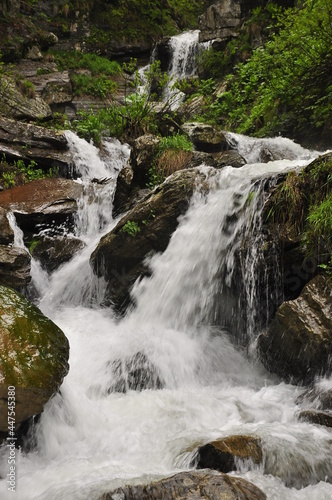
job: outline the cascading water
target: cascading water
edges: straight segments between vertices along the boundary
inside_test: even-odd
[[[169,81],[163,92],[163,101],[167,103],[169,107],[173,110],[177,109],[183,100],[184,94],[176,88],[176,81],[193,76],[197,73],[198,59],[200,54],[210,46],[210,42],[199,43],[199,30],[193,31],[187,31],[175,36],[171,37],[169,41],[169,47],[171,54],[170,62],[167,71]],[[148,84],[145,74],[149,69],[151,65],[147,65],[139,70],[140,78],[142,83],[138,90],[141,93],[145,92]],[[152,55],[152,63],[155,59],[155,51]]]
[[[148,482],[192,467],[196,446],[217,438],[237,434],[257,435],[263,443],[264,464],[251,470],[244,469],[236,474],[249,479],[265,491],[269,499],[329,499],[332,495],[332,481],[331,429],[298,422],[296,399],[302,389],[282,383],[266,372],[231,342],[230,328],[223,328],[222,314],[230,313],[219,304],[228,299],[227,288],[231,283],[236,264],[235,253],[248,226],[256,223],[260,208],[261,179],[305,164],[308,159],[278,160],[264,164],[252,163],[239,169],[227,167],[219,172],[201,166],[210,181],[209,195],[195,194],[187,214],[183,216],[165,252],[151,258],[152,276],[136,284],[133,291],[138,306],[120,321],[114,317],[112,310],[99,307],[104,287],[95,284],[88,265],[88,259],[99,238],[114,225],[111,215],[111,194],[105,186],[109,204],[105,206],[104,195],[92,197],[93,210],[89,203],[89,193],[82,202],[82,213],[77,219],[76,233],[88,244],[81,253],[50,276],[46,287],[40,286],[40,307],[66,334],[70,342],[70,370],[58,394],[47,404],[35,431],[36,448],[29,452],[17,452],[17,498],[21,500],[98,499],[102,493],[130,483]],[[132,359],[150,363],[151,370],[155,370],[155,389],[112,393],[119,382],[119,365],[124,372]],[[81,157],[83,179],[113,176],[110,159],[104,172],[97,151],[71,134],[72,147]],[[1,499],[12,498],[4,479],[0,483]],[[4,449],[0,475],[6,478],[6,451]],[[309,153],[294,146],[294,156],[306,157]],[[244,148],[245,138],[234,136],[240,148]],[[280,142],[270,141],[270,151]],[[332,387],[332,380],[325,379],[325,386]],[[255,273],[254,264],[247,274]]]

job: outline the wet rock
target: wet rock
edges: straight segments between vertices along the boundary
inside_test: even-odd
[[[218,168],[222,168],[225,166],[231,166],[235,168],[239,168],[246,164],[246,162],[244,158],[237,152],[235,151],[229,150],[227,151],[223,151],[214,155],[215,160],[216,164],[215,167]]]
[[[211,5],[199,19],[199,28],[200,30],[199,41],[202,42],[213,40],[219,40],[223,41],[237,36],[239,32],[243,20],[242,9],[241,10],[242,0],[222,0]]]
[[[172,500],[194,500],[198,499],[211,500],[262,500],[266,499],[266,495],[257,487],[251,483],[241,478],[233,477],[219,473],[217,474],[209,472],[198,471],[194,472],[183,472],[162,480],[145,485],[129,486],[116,489],[112,492],[103,494],[99,500],[159,500],[163,499]]]
[[[133,356],[124,360],[116,360],[111,364],[112,382],[108,390],[109,393],[114,392],[120,392],[125,393],[129,390],[141,391],[148,389],[161,389],[163,384],[157,370],[143,352],[138,352]]]
[[[144,276],[149,271],[143,260],[150,254],[165,251],[171,236],[178,224],[178,219],[180,215],[186,212],[195,187],[203,185],[207,175],[195,169],[186,169],[175,173],[142,200],[122,218],[115,228],[101,239],[97,247],[91,255],[90,262],[95,273],[99,276],[104,276],[108,283],[106,301],[113,304],[118,310],[122,310],[129,302],[130,287],[139,276]]]
[[[0,285],[7,286],[19,291],[23,290],[28,285],[31,280],[30,272],[31,266],[31,256],[27,251],[21,248],[0,245]]]
[[[4,210],[1,206],[0,208],[0,245],[7,245],[13,243],[14,238],[14,234],[12,229],[10,226],[7,216],[6,210]]]
[[[332,299],[329,287],[326,280],[323,276],[318,275],[305,286],[301,294],[296,300],[284,302],[279,308],[274,319],[266,331],[258,337],[258,349],[261,360],[268,370],[274,372],[288,380],[299,382],[309,383],[318,375],[331,372],[330,358],[332,354],[332,332],[331,328],[332,306]]]
[[[72,259],[75,254],[85,247],[85,243],[81,240],[71,236],[65,236],[61,237],[56,237],[52,238],[48,237],[42,239],[38,241],[31,251],[32,256],[40,261],[43,268],[49,272],[52,272],[62,264],[67,262]]]
[[[182,125],[183,131],[188,134],[189,137],[198,151],[209,152],[217,152],[227,148],[228,147],[226,139],[222,132],[218,131],[210,125],[197,122],[188,122]]]
[[[332,427],[332,412],[330,413],[325,412],[321,411],[309,410],[304,410],[300,412],[298,416],[299,420],[308,422],[328,427]]]
[[[257,437],[242,435],[228,437],[214,441],[203,446],[198,449],[198,458],[197,467],[200,469],[208,468],[220,471],[226,473],[238,469],[238,465],[241,461],[258,465],[262,463],[262,450],[260,441]]]
[[[56,227],[62,224],[71,227],[74,216],[77,210],[77,202],[83,191],[82,185],[74,181],[65,179],[55,178],[46,178],[33,181],[25,185],[1,192],[0,195],[0,205],[6,209],[14,212],[18,224],[24,232],[36,232],[36,226],[43,224]]]
[[[231,166],[235,168],[238,168],[242,166],[246,163],[243,157],[236,152],[230,150],[217,153],[209,153],[198,151],[193,151],[190,162],[187,168],[191,168],[199,166],[203,164],[219,169],[220,169],[226,166]]]
[[[60,132],[6,118],[2,116],[0,119],[0,155],[4,154],[7,159],[14,159],[33,160],[37,162],[38,168],[47,171],[51,168],[58,168],[61,175],[68,176],[72,169],[73,160],[69,150],[67,140],[63,132]]]
[[[8,387],[15,386],[15,422],[16,428],[28,418],[41,413],[45,404],[55,394],[68,371],[69,343],[63,332],[36,307],[15,291],[0,285],[0,432],[4,433],[8,432],[8,421],[7,417],[8,403]]]

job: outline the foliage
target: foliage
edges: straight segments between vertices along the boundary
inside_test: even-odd
[[[10,164],[6,159],[4,154],[0,163],[0,183],[7,189],[20,185],[22,185],[33,180],[42,178],[47,177],[52,177],[57,174],[56,169],[51,169],[47,172],[45,172],[41,169],[37,167],[37,163],[31,159],[28,163],[21,159],[17,160]]]
[[[104,99],[112,97],[117,92],[117,80],[121,72],[121,67],[119,63],[111,61],[104,57],[89,53],[82,53],[78,51],[69,52],[63,51],[54,51],[49,53],[54,57],[54,60],[61,71],[66,69],[70,69],[74,94],[78,96],[85,95],[90,95]]]
[[[124,37],[129,41],[141,40],[144,39],[154,40],[166,35],[173,35],[186,28],[196,28],[198,17],[204,10],[210,2],[206,0],[193,0],[189,2],[186,0],[150,0],[143,2],[140,0],[119,0],[116,2],[97,2],[98,7],[93,10],[92,20],[95,26],[87,42],[94,46],[101,48],[106,45],[109,41],[103,28],[107,26],[109,33],[113,33],[113,38],[120,40]]]
[[[271,135],[278,133],[302,135],[308,126],[318,130],[332,114],[332,32],[331,26],[332,8],[327,0],[306,0],[302,7],[297,7],[283,11],[277,8],[273,14],[275,29],[272,35],[265,45],[254,50],[251,58],[245,62],[239,62],[234,73],[227,76],[227,89],[218,96],[213,108],[209,110],[210,116],[222,116],[225,127],[244,133],[255,133],[261,135]]]
[[[317,159],[299,173],[291,172],[287,175],[285,181],[278,185],[270,201],[269,219],[280,224],[283,232],[287,234],[291,234],[301,238],[308,254],[317,254],[319,258],[328,261],[332,252],[332,154],[328,153]]]
[[[128,220],[121,229],[120,232],[122,233],[126,233],[132,237],[134,237],[140,232],[140,228],[138,224],[134,221]]]
[[[307,243],[312,248],[323,248],[329,255],[332,251],[332,193],[328,198],[324,199],[321,203],[311,206],[306,221],[306,233],[305,238]]]
[[[121,67],[119,63],[115,61],[111,61],[105,57],[102,57],[95,54],[88,53],[84,53],[77,51],[65,52],[67,51],[51,51],[50,53],[54,56],[54,60],[61,72],[66,69],[75,70],[85,69],[90,71],[93,76],[96,76],[102,74],[110,76],[120,75],[121,71]]]
[[[84,111],[78,113],[80,120],[73,122],[73,126],[79,135],[88,140],[92,138],[95,144],[100,144],[102,137],[106,135],[121,138],[125,140],[147,133],[155,133],[157,130],[157,125],[156,114],[154,110],[154,103],[162,91],[163,87],[167,84],[168,80],[167,74],[160,71],[160,63],[159,61],[152,65],[145,75],[146,80],[149,84],[144,92],[138,93],[132,93],[141,83],[141,78],[136,68],[136,61],[131,59],[130,63],[123,63],[123,70],[125,85],[125,95],[122,103],[115,101],[111,103],[108,107],[95,111],[88,112]],[[166,112],[168,108],[167,101],[159,112],[161,114]],[[153,81],[154,85],[150,85]]]

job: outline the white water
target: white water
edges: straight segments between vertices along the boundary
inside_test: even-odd
[[[296,399],[302,389],[282,383],[232,345],[228,335],[223,329],[212,324],[214,295],[220,288],[218,272],[223,261],[228,281],[233,273],[234,246],[239,244],[236,237],[245,221],[250,226],[257,202],[244,207],[255,178],[295,168],[308,162],[308,153],[294,144],[294,155],[302,158],[247,165],[239,169],[227,167],[211,176],[212,169],[202,168],[210,177],[211,191],[207,197],[196,194],[186,215],[182,217],[166,251],[151,258],[153,276],[136,284],[133,291],[138,306],[120,321],[115,319],[111,310],[99,308],[104,288],[91,274],[88,259],[101,235],[114,225],[109,204],[107,210],[102,196],[94,199],[92,211],[87,196],[82,202],[82,212],[87,209],[88,215],[77,218],[77,233],[87,242],[87,247],[69,263],[64,265],[49,278],[47,286],[38,283],[42,296],[39,305],[64,331],[70,342],[70,370],[58,394],[48,403],[37,427],[37,448],[29,453],[19,452],[17,458],[17,491],[14,495],[6,491],[5,481],[0,482],[0,499],[15,498],[20,500],[97,499],[104,492],[132,482],[145,482],[189,469],[197,447],[213,439],[234,434],[249,434],[259,436],[263,443],[265,466],[236,473],[262,487],[269,499],[307,499],[326,500],[332,498],[332,485],[323,481],[327,477],[332,481],[331,429],[298,422]],[[112,362],[129,358],[142,351],[155,366],[166,387],[160,390],[129,391],[125,394],[108,392],[113,381]],[[110,159],[105,173],[96,149],[72,136],[73,145],[81,155],[84,179],[112,175]],[[235,209],[244,212],[229,234],[224,220]],[[4,450],[0,475],[7,475],[6,449]],[[325,380],[321,385],[332,387],[332,380]],[[242,136],[235,138],[244,149]],[[269,148],[279,143],[271,140]]]

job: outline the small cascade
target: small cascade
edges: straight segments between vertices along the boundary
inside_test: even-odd
[[[199,43],[199,29],[192,31],[187,31],[175,36],[171,37],[169,41],[169,49],[171,55],[167,71],[169,78],[169,82],[163,93],[163,101],[168,103],[171,109],[177,109],[183,100],[184,94],[175,87],[176,81],[191,77],[195,75],[197,71],[198,61],[199,55],[210,47],[210,42]],[[148,83],[145,74],[149,69],[151,65],[147,65],[139,70],[141,84],[138,89],[138,93],[142,94],[146,91]],[[155,62],[156,52],[154,51],[151,57],[151,62]]]
[[[192,76],[196,73],[197,67],[197,59],[200,50],[199,37],[199,29],[194,31],[188,31],[175,36],[171,37],[170,42],[170,46],[172,50],[172,58],[168,72],[170,76],[179,79]]]

